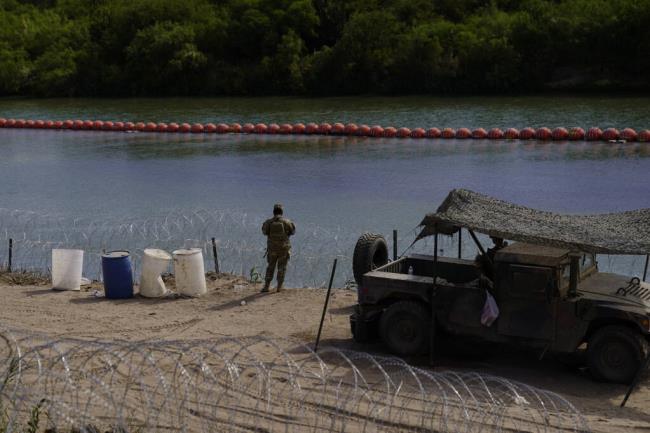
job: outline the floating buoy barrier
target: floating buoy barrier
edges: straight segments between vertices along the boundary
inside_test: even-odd
[[[602,130],[597,127],[591,127],[586,130],[580,127],[557,127],[553,129],[542,127],[535,129],[528,127],[522,129],[510,128],[503,130],[499,128],[484,129],[480,127],[472,130],[468,128],[413,128],[372,125],[349,123],[308,123],[284,124],[246,123],[242,125],[238,123],[197,123],[191,124],[187,123],[141,122],[68,119],[64,120],[43,120],[0,118],[0,129],[36,129],[140,132],[163,133],[225,134],[230,133],[241,134],[334,135],[372,137],[468,139],[487,139],[528,140],[535,139],[545,141],[576,141],[581,140],[619,142],[650,142],[650,129],[638,131],[631,128],[618,129],[611,127]]]

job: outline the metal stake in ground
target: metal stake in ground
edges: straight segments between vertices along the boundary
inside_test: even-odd
[[[12,273],[12,266],[13,246],[13,240],[11,237],[9,240],[8,263],[8,272]]]
[[[211,237],[212,244],[212,248],[214,263],[215,273],[218,274],[220,273],[219,266],[217,250],[215,237]]]
[[[314,347],[314,352],[317,351],[321,335],[324,320],[329,300],[334,277],[337,264],[337,259],[334,259],[332,270],[330,278],[327,292],[319,327],[316,340]]]

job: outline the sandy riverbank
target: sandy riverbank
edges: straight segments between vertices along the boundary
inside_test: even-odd
[[[207,339],[222,336],[239,336],[264,335],[294,338],[306,342],[314,342],[325,296],[324,289],[287,289],[279,293],[259,294],[260,285],[249,283],[241,277],[226,275],[208,277],[208,295],[192,299],[148,299],[108,300],[93,293],[102,287],[96,284],[79,292],[53,292],[45,281],[8,278],[0,275],[0,323],[16,328],[59,336],[129,340]],[[461,352],[443,348],[437,359],[436,369],[473,370],[505,377],[559,393],[574,404],[586,417],[594,432],[617,432],[650,431],[650,387],[642,385],[623,409],[618,407],[626,389],[622,386],[594,382],[586,372],[571,370],[550,359],[539,361],[534,354],[505,350]],[[352,341],[347,321],[357,295],[350,290],[334,289],[323,332],[323,344],[386,355],[379,345],[361,346]],[[412,359],[413,363],[426,368],[426,359]]]

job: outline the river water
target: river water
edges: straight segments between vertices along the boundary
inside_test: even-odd
[[[288,282],[295,285],[322,285],[326,280],[332,258],[339,257],[338,285],[351,276],[351,255],[356,239],[364,230],[388,234],[395,228],[400,232],[400,252],[412,242],[415,227],[426,213],[434,210],[451,188],[466,188],[537,208],[570,213],[611,212],[650,206],[650,144],[531,142],[348,138],[344,137],[164,134],[0,129],[0,224],[4,224],[2,236],[25,240],[22,261],[43,261],[53,242],[58,246],[83,246],[96,254],[103,248],[128,248],[137,251],[146,246],[206,246],[205,241],[214,235],[219,245],[223,270],[248,274],[252,268],[263,269],[264,240],[258,227],[277,201],[284,203],[286,215],[298,224]],[[650,111],[648,98],[559,97],[483,98],[329,98],[325,99],[259,98],[107,100],[0,100],[0,118],[87,119],[182,122],[349,122],[414,127],[494,127],[583,126],[647,128]],[[637,275],[643,266],[640,258],[601,258],[602,265]],[[149,240],[141,228],[147,224],[163,228],[167,236],[157,233]],[[453,249],[453,238],[443,241],[443,248]],[[54,217],[59,230],[56,236],[50,229]],[[115,233],[122,223],[130,233]],[[4,248],[0,248],[0,262],[5,258]]]

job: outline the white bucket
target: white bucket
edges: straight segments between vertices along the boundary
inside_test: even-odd
[[[83,261],[84,250],[71,249],[52,249],[52,288],[56,290],[70,290],[79,291],[82,277]]]
[[[201,296],[207,292],[205,276],[202,250],[198,248],[180,249],[173,252],[174,270],[177,292],[183,295],[190,296]]]
[[[142,268],[139,289],[140,295],[146,297],[161,297],[166,295],[169,291],[166,287],[161,275],[168,269],[172,256],[166,251],[158,249],[145,249],[142,260]]]

